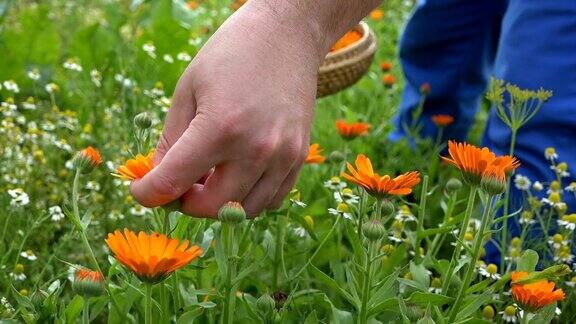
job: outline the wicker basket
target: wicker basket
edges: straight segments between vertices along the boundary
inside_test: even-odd
[[[363,35],[361,39],[355,43],[349,46],[330,53],[327,55],[319,69],[317,89],[317,96],[318,98],[330,95],[338,92],[356,83],[368,70],[374,58],[374,54],[376,49],[376,40],[375,36],[366,23],[362,22],[353,28],[358,31]]]

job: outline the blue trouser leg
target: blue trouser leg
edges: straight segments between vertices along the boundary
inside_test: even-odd
[[[503,21],[502,34],[496,59],[494,73],[499,78],[515,84],[522,88],[537,89],[541,87],[553,91],[554,95],[533,119],[520,130],[517,138],[515,154],[523,164],[517,172],[544,183],[555,179],[555,175],[544,157],[544,150],[548,147],[555,147],[561,161],[565,161],[569,163],[571,177],[563,179],[563,187],[575,180],[576,168],[576,1],[572,0],[547,1],[543,0],[510,0],[509,8]],[[483,142],[498,154],[507,154],[509,150],[511,132],[492,110]],[[511,211],[521,207],[521,193],[513,186],[512,190]],[[490,244],[487,248],[486,261],[497,263],[498,259],[498,251]],[[576,202],[573,194],[567,192],[563,196],[567,201],[569,214],[575,212]],[[512,227],[513,235],[518,235],[517,220],[510,220],[508,225]],[[542,232],[532,232],[531,235],[542,237]]]
[[[411,114],[418,104],[420,86],[426,82],[431,85],[431,92],[426,101],[422,118],[424,125],[421,135],[434,137],[438,131],[432,123],[428,122],[433,114],[451,114],[456,122],[447,128],[444,134],[446,138],[464,140],[472,123],[492,68],[500,31],[500,23],[505,10],[506,0],[465,1],[459,0],[429,0],[420,1],[406,27],[400,43],[400,58],[405,76],[406,82],[399,114],[395,121],[396,129],[391,136],[392,141],[405,136],[402,123],[411,124]]]

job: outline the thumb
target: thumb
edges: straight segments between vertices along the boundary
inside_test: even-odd
[[[131,186],[131,191],[136,200],[144,206],[149,207],[161,206],[177,199],[187,191],[218,162],[217,157],[218,153],[214,148],[212,137],[206,135],[209,124],[198,114],[176,142],[167,152],[159,164],[141,179],[133,182]]]

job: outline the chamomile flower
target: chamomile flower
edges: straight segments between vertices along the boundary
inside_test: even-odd
[[[100,189],[101,188],[99,183],[95,181],[88,181],[86,184],[86,189],[94,191],[99,191]]]
[[[101,87],[102,83],[102,77],[101,73],[97,70],[96,69],[92,69],[90,72],[90,78],[93,84],[97,87]]]
[[[20,89],[17,83],[13,80],[8,80],[3,82],[4,88],[8,91],[14,93],[19,93],[20,91]]]
[[[34,261],[37,260],[37,257],[32,250],[27,250],[20,253],[20,255],[21,257],[26,259],[30,261]]]
[[[570,264],[574,261],[574,256],[571,252],[570,246],[566,245],[563,245],[556,251],[553,258],[555,262],[560,263],[565,263]]]
[[[532,212],[528,211],[523,211],[520,216],[519,223],[524,225],[528,225],[536,223],[535,219],[534,221],[534,216]]]
[[[353,220],[351,212],[350,214],[350,209],[348,205],[344,203],[339,203],[341,204],[338,204],[337,208],[329,208],[328,211],[331,214],[337,216],[341,216],[348,220]]]
[[[339,192],[334,192],[333,197],[334,195],[334,199],[339,203],[343,202],[349,205],[353,205],[358,203],[359,201],[359,196],[355,195],[352,190],[353,189],[346,188]]]
[[[142,48],[145,53],[149,56],[154,59],[156,58],[156,48],[152,42],[147,42],[143,44]]]
[[[412,213],[410,209],[407,205],[402,205],[398,210],[394,218],[399,221],[402,222],[415,222],[416,218]]]
[[[565,190],[568,192],[576,192],[576,182],[571,182],[566,188],[565,186]]]
[[[488,264],[487,266],[483,266],[479,267],[478,272],[483,276],[494,280],[498,280],[502,277],[498,273],[498,267],[494,264]]]
[[[28,205],[30,201],[28,194],[24,192],[22,188],[14,188],[16,189],[11,189],[7,191],[8,194],[11,198],[10,205],[13,206],[19,207]]]
[[[502,311],[498,313],[502,315],[502,320],[506,323],[516,323],[518,320],[517,315],[518,311],[516,307],[517,306],[509,305]]]
[[[65,69],[77,72],[82,72],[83,70],[83,69],[78,60],[79,59],[74,58],[70,58],[63,63],[63,66]]]
[[[433,293],[440,294],[442,293],[442,283],[440,279],[438,278],[433,278],[430,284],[428,291]]]
[[[147,209],[146,208],[139,205],[136,205],[129,210],[132,215],[137,216],[142,216],[146,214],[147,213]]]
[[[555,249],[559,249],[563,246],[568,244],[568,240],[566,240],[562,234],[558,233],[549,238],[548,243],[549,244]]]
[[[48,212],[52,221],[57,222],[65,218],[65,215],[62,210],[60,206],[53,206],[48,208]]]
[[[300,193],[299,190],[295,189],[293,189],[290,193],[289,198],[291,203],[293,207],[298,207],[303,208],[307,207],[306,203],[302,202],[300,197]]]
[[[179,61],[188,62],[192,60],[192,57],[186,52],[181,52],[176,55],[178,56],[176,56]]]
[[[546,148],[544,154],[546,159],[552,162],[554,162],[557,158],[558,160],[558,155],[556,152],[555,148],[551,147],[547,147],[549,148]]]
[[[174,59],[172,55],[168,54],[164,54],[162,58],[163,58],[164,62],[171,64],[174,63]]]
[[[324,182],[324,187],[328,188],[334,191],[339,191],[343,189],[347,186],[346,182],[343,181],[338,177],[335,176],[330,179]]]
[[[305,229],[306,228],[301,227],[297,227],[293,229],[294,234],[301,238],[303,238],[305,237],[307,233]]]
[[[52,82],[45,85],[45,90],[50,94],[52,94],[59,91],[60,89],[58,85]]]
[[[26,75],[27,75],[28,78],[34,81],[38,81],[40,78],[41,77],[40,73],[38,69],[34,68],[34,69],[28,71]]]
[[[124,219],[124,215],[119,210],[115,209],[116,210],[112,210],[108,215],[108,218],[113,221],[116,221]]]
[[[18,273],[15,271],[16,272],[12,272],[9,274],[12,279],[16,281],[23,281],[28,277],[23,273]]]
[[[576,214],[572,214],[568,215],[565,215],[563,216],[557,221],[558,225],[563,227],[568,230],[572,231],[576,229]]]
[[[37,107],[35,101],[33,97],[28,97],[27,100],[22,103],[22,107],[26,110],[35,110]]]
[[[531,186],[531,182],[529,178],[525,176],[518,174],[517,174],[514,179],[514,183],[517,189],[521,190],[522,191],[527,191],[529,190]]]
[[[542,201],[543,203],[556,208],[560,208],[565,205],[559,192],[550,192],[550,193],[547,198],[543,198]]]
[[[532,184],[532,188],[536,191],[541,191],[545,188],[544,187],[540,181],[535,181],[533,185]]]
[[[570,280],[565,282],[566,285],[572,288],[576,287],[576,276],[573,276]]]
[[[12,97],[8,97],[7,99],[0,104],[0,107],[4,108],[9,111],[15,111],[17,110],[17,106],[14,102],[14,100]]]
[[[570,173],[568,171],[568,166],[566,162],[562,162],[555,165],[554,165],[550,167],[557,175],[563,178],[564,177],[569,177],[570,175]]]

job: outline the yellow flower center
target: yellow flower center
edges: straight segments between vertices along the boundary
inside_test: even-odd
[[[436,288],[441,288],[442,284],[440,279],[438,278],[433,278],[432,282],[431,283],[431,287]]]
[[[521,239],[518,237],[514,237],[511,241],[511,245],[514,247],[520,247],[522,243]]]
[[[562,162],[557,165],[557,170],[561,171],[562,172],[566,172],[568,170],[568,166],[566,162]]]
[[[486,271],[490,274],[493,275],[497,273],[498,269],[498,267],[494,264],[490,264],[486,267]]]
[[[563,236],[560,234],[555,234],[553,237],[553,242],[556,243],[562,243],[563,241]]]
[[[335,176],[331,178],[330,181],[333,184],[339,184],[341,181],[342,180],[338,177]]]
[[[341,213],[347,213],[349,211],[349,207],[348,205],[344,203],[339,203],[337,207],[337,211]]]
[[[474,237],[473,233],[469,232],[466,232],[464,236],[464,240],[469,242],[473,241]]]
[[[346,188],[342,190],[342,194],[346,196],[352,196],[353,194],[353,193],[352,189]]]
[[[562,220],[572,223],[576,223],[576,214],[569,214],[571,215],[566,215],[562,217]]]
[[[14,267],[14,271],[16,274],[20,274],[24,272],[24,266],[21,264],[16,264],[15,269]]]
[[[561,202],[561,197],[559,193],[557,192],[551,192],[548,198],[552,203],[557,203]]]
[[[555,148],[551,147],[547,147],[545,151],[545,155],[548,157],[552,156],[556,154]]]
[[[517,311],[515,307],[513,306],[507,306],[504,311],[505,315],[510,316],[515,316]]]

